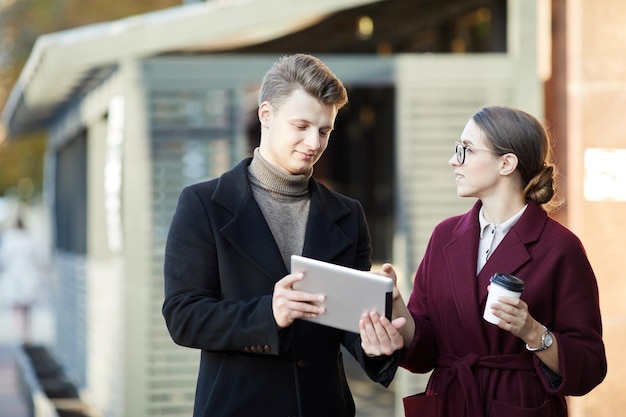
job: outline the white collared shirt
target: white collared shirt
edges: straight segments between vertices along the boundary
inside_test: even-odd
[[[528,205],[525,205],[519,212],[509,219],[498,225],[488,222],[484,216],[482,206],[479,212],[479,222],[480,228],[479,245],[477,267],[477,274],[480,272],[490,256],[500,243],[508,232],[517,222],[521,217]]]

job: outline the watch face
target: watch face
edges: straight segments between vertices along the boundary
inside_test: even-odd
[[[544,340],[544,344],[546,347],[550,347],[552,345],[553,341],[552,335],[551,333],[547,333],[545,336]]]

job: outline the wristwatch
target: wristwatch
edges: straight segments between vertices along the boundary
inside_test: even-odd
[[[527,344],[525,346],[528,351],[533,352],[540,352],[548,349],[553,343],[553,338],[552,334],[545,325],[544,327],[543,325],[544,331],[544,333],[541,338],[541,346],[535,348],[531,347]]]

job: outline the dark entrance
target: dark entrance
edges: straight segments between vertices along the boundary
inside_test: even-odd
[[[348,106],[339,112],[327,151],[317,164],[314,171],[317,178],[326,183],[334,190],[359,200],[363,205],[369,225],[373,252],[372,257],[373,262],[390,262],[392,258],[392,246],[394,231],[394,122],[394,89],[390,87],[369,87],[365,88],[348,86],[349,102]]]
[[[348,86],[349,104],[339,112],[328,148],[314,169],[315,177],[330,188],[360,201],[364,208],[369,226],[373,253],[372,258],[373,263],[392,262],[392,247],[394,231],[394,140],[395,136],[394,123],[394,89],[390,87],[364,87]],[[249,114],[248,126],[249,154],[258,145],[260,134],[256,110]]]

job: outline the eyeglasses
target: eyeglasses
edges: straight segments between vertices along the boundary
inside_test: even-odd
[[[485,149],[478,149],[461,144],[463,143],[455,142],[455,152],[457,160],[459,164],[459,165],[463,165],[466,156],[466,152],[469,148],[470,151],[480,151],[489,152],[498,155],[502,155],[498,153],[497,152]]]

